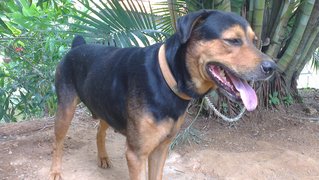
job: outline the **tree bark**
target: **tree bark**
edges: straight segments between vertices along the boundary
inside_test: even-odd
[[[309,17],[307,16],[303,18],[307,18],[307,22],[302,22],[300,23],[305,24],[305,29],[302,36],[294,55],[289,64],[290,65],[286,67],[285,72],[286,77],[287,81],[294,78],[298,78],[299,77],[295,75],[298,70],[299,65],[301,64],[311,45],[316,35],[317,34],[315,30],[316,28],[316,24],[319,13],[315,8],[315,4],[310,4],[312,3],[308,2],[303,9],[303,11],[312,9],[309,13],[306,14],[310,14]],[[290,81],[288,85],[288,86],[292,86],[294,81]],[[302,19],[303,17],[305,15],[300,15]],[[300,19],[300,21],[304,21],[306,20]],[[313,32],[315,34],[312,36]],[[302,14],[306,13],[302,12]],[[318,0],[317,3],[318,5]]]
[[[296,66],[297,71],[301,71],[307,62],[310,60],[311,56],[309,57],[308,58],[308,54],[313,55],[311,54],[315,51],[316,47],[319,47],[319,43],[317,39],[316,41],[316,37],[318,36],[319,30],[319,1],[316,1],[307,27],[307,31],[309,34],[305,43],[306,44],[302,51],[301,57],[298,61],[297,65]]]
[[[255,0],[254,3],[254,8],[253,23],[252,25],[254,30],[257,37],[260,37],[258,38],[257,47],[260,48],[261,48],[261,38],[263,27],[264,12],[265,6],[265,0]]]
[[[298,78],[301,72],[305,66],[305,65],[310,61],[308,60],[312,58],[313,54],[319,46],[319,33],[317,32],[316,36],[313,40],[313,42],[310,47],[308,51],[305,55],[305,57],[304,57],[302,62],[297,70],[297,73],[296,74]]]
[[[315,0],[305,0],[302,5],[302,8],[300,13],[297,19],[298,20],[298,24],[296,29],[290,42],[288,47],[278,63],[278,67],[281,72],[290,73],[292,73],[286,71],[288,67],[292,65],[293,64],[290,64],[295,57],[299,58],[300,54],[296,54],[296,52],[302,40],[302,38],[306,29],[307,24],[309,20],[312,10],[314,6]]]
[[[248,21],[251,25],[253,22],[254,8],[254,1],[252,0],[249,1],[249,7],[248,11],[247,15],[248,13],[247,18]]]
[[[292,1],[286,0],[281,10],[281,14],[282,15],[278,16],[278,23],[272,27],[276,27],[275,30],[271,36],[271,39],[270,44],[266,52],[266,54],[275,59],[276,59],[283,43],[285,36],[286,29],[289,19],[292,15],[293,13],[293,9],[294,9],[296,5],[296,1]]]

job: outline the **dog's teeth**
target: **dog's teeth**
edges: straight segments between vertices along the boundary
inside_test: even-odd
[[[220,76],[223,77],[225,77],[225,71],[223,70],[220,71]]]

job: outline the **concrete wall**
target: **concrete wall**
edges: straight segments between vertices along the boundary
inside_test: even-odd
[[[311,66],[311,62],[309,62],[305,67],[301,73],[298,80],[298,88],[314,88],[319,89],[319,71],[316,72]]]

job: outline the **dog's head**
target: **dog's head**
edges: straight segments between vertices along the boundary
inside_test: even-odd
[[[200,94],[204,94],[209,89],[221,89],[223,93],[232,99],[241,100],[249,112],[257,107],[257,97],[255,92],[248,82],[251,81],[265,80],[271,76],[276,66],[272,59],[257,49],[255,45],[257,40],[256,36],[249,24],[245,19],[233,13],[217,11],[201,11],[188,14],[178,19],[177,26],[177,35],[181,45],[186,47],[185,51],[186,66],[190,75],[192,87]]]

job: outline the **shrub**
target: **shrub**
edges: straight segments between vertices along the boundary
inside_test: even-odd
[[[1,20],[0,36],[2,37],[0,50],[3,50],[2,54],[5,58],[6,62],[0,62],[0,105],[0,121],[10,122],[26,118],[32,116],[41,116],[47,114],[51,115],[55,112],[56,106],[56,99],[53,87],[55,67],[67,49],[70,42],[70,38],[68,34],[63,32],[67,29],[61,25],[67,23],[68,17],[64,15],[70,13],[68,6],[72,5],[69,0],[61,0],[57,3],[52,4],[48,2],[39,6],[30,3],[26,0],[15,1],[11,0],[4,3],[0,4],[3,11],[4,15],[0,16]]]

